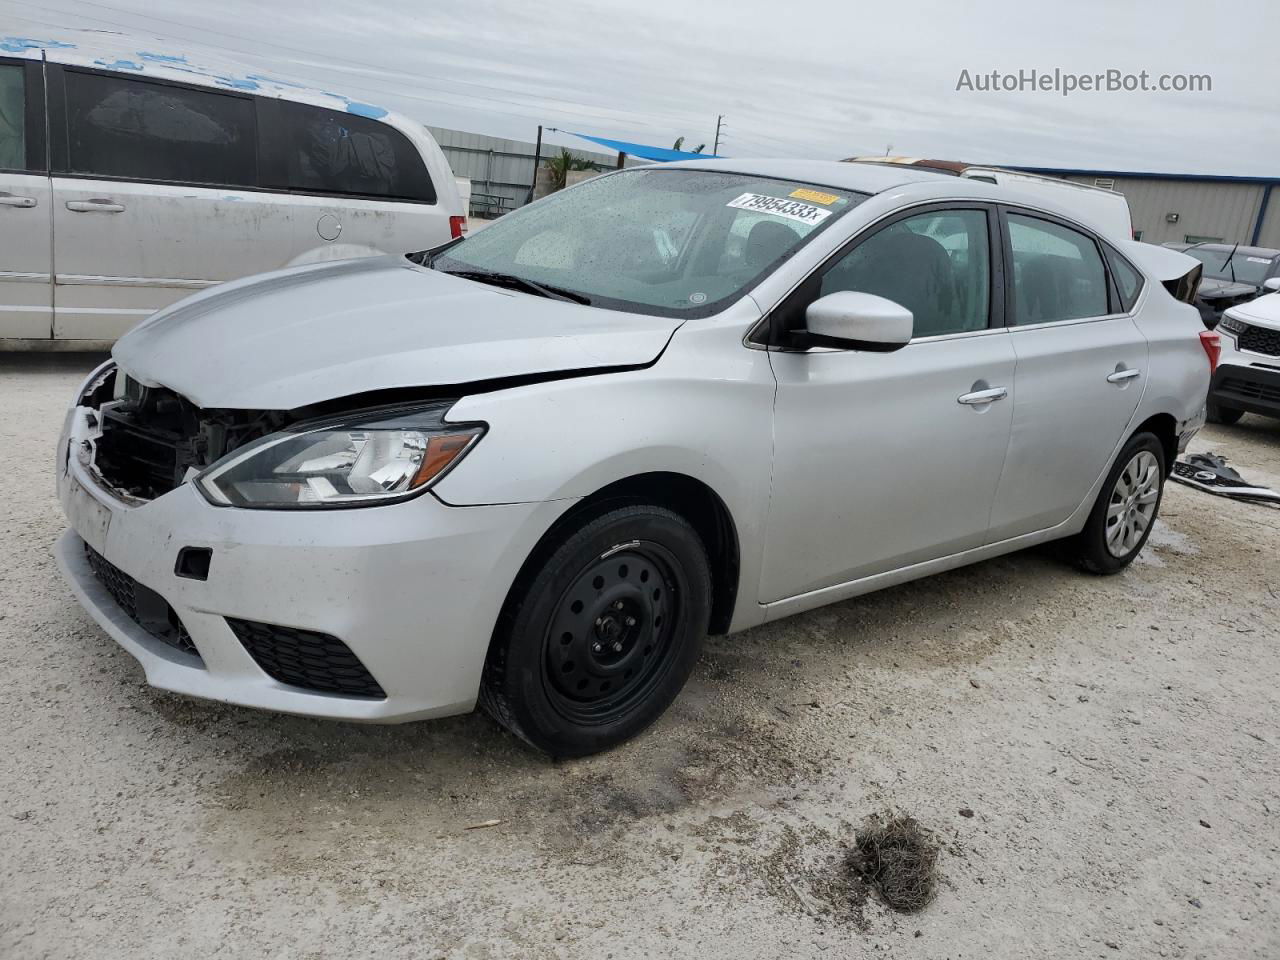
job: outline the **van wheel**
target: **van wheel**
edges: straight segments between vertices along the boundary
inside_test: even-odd
[[[480,704],[495,720],[536,748],[558,757],[582,756],[608,749],[638,734],[666,710],[690,676],[709,624],[711,604],[711,577],[705,547],[691,525],[675,512],[649,504],[608,508],[542,548],[513,587],[496,628],[481,687]]]
[[[1114,574],[1127,567],[1143,548],[1155,523],[1161,501],[1166,473],[1164,449],[1158,438],[1150,433],[1144,432],[1134,436],[1123,449],[1104,484],[1084,529],[1073,541],[1073,551],[1078,565],[1087,572],[1102,575]]]
[[[1206,416],[1209,422],[1226,425],[1232,425],[1238,422],[1244,414],[1244,410],[1221,406],[1210,401],[1207,405]]]

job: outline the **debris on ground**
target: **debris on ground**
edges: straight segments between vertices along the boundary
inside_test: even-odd
[[[1210,453],[1192,454],[1175,462],[1171,476],[1172,480],[1211,494],[1280,506],[1280,493],[1265,487],[1257,486],[1248,482],[1234,469],[1228,466],[1226,458]]]
[[[938,845],[934,837],[912,817],[887,815],[870,817],[856,835],[855,849],[851,857],[850,868],[866,882],[874,887],[887,905],[894,910],[907,913],[920,911],[931,902],[936,892]]]

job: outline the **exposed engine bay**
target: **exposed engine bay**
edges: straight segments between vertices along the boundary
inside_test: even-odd
[[[124,375],[113,366],[89,384],[79,404],[95,412],[97,430],[82,455],[88,468],[110,489],[127,501],[144,501],[156,498],[186,481],[189,471],[201,471],[235,449],[306,417],[295,411],[203,410],[166,387],[148,387]]]

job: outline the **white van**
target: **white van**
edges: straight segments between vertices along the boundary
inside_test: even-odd
[[[0,36],[0,347],[55,341],[110,342],[156,310],[194,291],[253,273],[313,262],[421,250],[462,234],[465,214],[449,164],[423,125],[375,106],[225,64],[153,41],[95,32],[50,39]]]
[[[906,157],[872,157],[850,158],[845,162],[905,164],[950,173],[963,178],[995,183],[1031,196],[1039,197],[1077,213],[1081,220],[1113,241],[1131,241],[1133,237],[1131,212],[1124,194],[1087,184],[997,167]]]

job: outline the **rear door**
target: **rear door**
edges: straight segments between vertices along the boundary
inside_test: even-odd
[[[1044,214],[1004,208],[1001,217],[1006,263],[1009,333],[1016,359],[1012,433],[993,509],[990,538],[993,542],[1050,527],[1065,520],[1083,501],[1126,435],[1143,390],[1149,345],[1131,318],[1132,299],[1113,284],[1101,244],[1088,232]]]
[[[33,59],[0,58],[0,338],[49,338],[52,324],[52,294],[50,184],[47,171],[42,61]]]
[[[368,116],[293,101],[262,98],[259,102],[259,124],[261,133],[260,176],[264,188],[280,192],[279,202],[291,206],[294,229],[291,262],[306,262],[422,250],[450,239],[449,210],[443,203],[418,147],[397,128]]]
[[[257,123],[254,97],[119,73],[49,65],[54,239],[54,335],[60,339],[115,339],[155,310],[212,284],[285,265],[292,246],[291,208],[275,195],[257,191]]]

